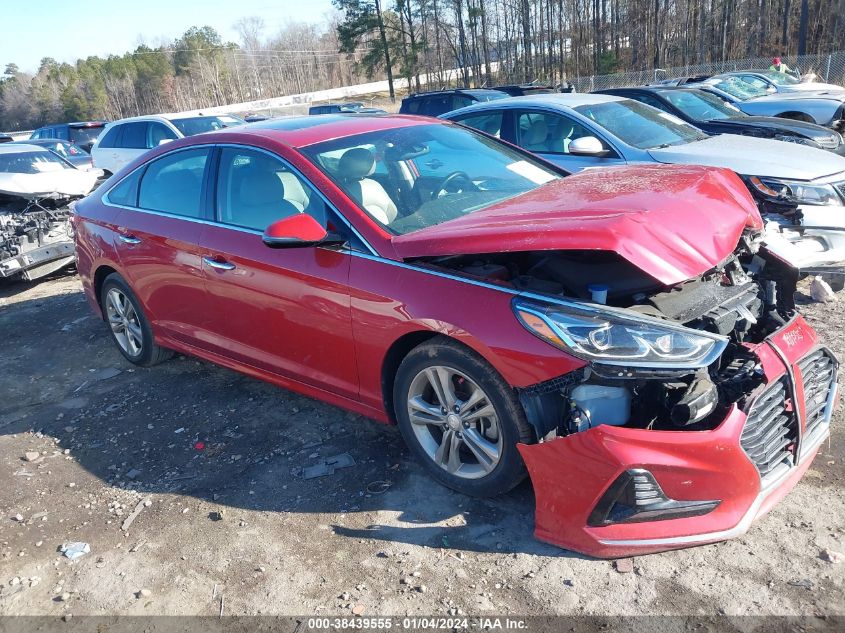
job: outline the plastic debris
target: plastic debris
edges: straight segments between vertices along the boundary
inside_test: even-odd
[[[69,559],[73,561],[78,559],[91,552],[89,543],[79,542],[73,542],[73,543],[62,544],[60,551]]]
[[[355,462],[351,455],[345,453],[323,459],[320,463],[304,468],[302,472],[303,479],[309,479],[324,476],[332,475],[338,469],[354,466]]]
[[[820,277],[816,276],[812,280],[810,286],[810,294],[812,299],[817,302],[827,303],[836,299],[835,293],[827,282]]]

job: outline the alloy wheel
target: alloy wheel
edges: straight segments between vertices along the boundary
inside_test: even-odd
[[[476,479],[486,476],[495,469],[502,455],[503,441],[497,413],[489,397],[475,382],[458,370],[444,366],[431,366],[420,371],[411,382],[407,400],[407,407],[412,429],[420,445],[431,460],[452,475],[468,479]]]
[[[110,288],[106,296],[106,304],[107,318],[113,334],[118,344],[125,353],[133,357],[141,354],[143,347],[143,332],[137,312],[129,298],[119,288]]]

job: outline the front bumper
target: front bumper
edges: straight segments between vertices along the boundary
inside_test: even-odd
[[[57,241],[28,250],[13,257],[0,261],[0,277],[15,277],[20,276],[28,281],[37,279],[63,267],[75,261],[75,246],[73,241]]]
[[[786,495],[803,475],[829,432],[829,425],[837,395],[836,361],[819,344],[814,330],[800,316],[753,349],[764,371],[765,383],[752,395],[745,411],[734,405],[717,428],[709,431],[660,431],[603,425],[581,432],[533,445],[518,445],[529,471],[536,496],[535,536],[540,540],[595,557],[612,558],[656,552],[715,542],[742,535],[752,523]],[[648,470],[669,498],[682,501],[720,500],[720,504],[704,515],[653,521],[590,525],[590,516],[614,481],[622,474],[633,469]],[[759,468],[743,448],[743,431],[755,404],[779,384],[784,384],[786,394],[782,409],[795,426],[783,460],[770,468]],[[831,382],[820,393],[811,362],[823,355],[833,366]]]
[[[832,228],[805,226],[796,227],[769,220],[766,224],[765,238],[766,248],[784,261],[788,262],[803,274],[812,275],[821,275],[827,278],[845,276],[845,227],[836,227]],[[845,208],[841,209],[845,216]]]

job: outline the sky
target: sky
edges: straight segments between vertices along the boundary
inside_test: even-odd
[[[325,14],[333,12],[331,0],[259,0],[241,3],[236,0],[28,0],[15,3],[16,9],[4,26],[0,42],[0,74],[7,63],[16,63],[23,72],[34,73],[43,57],[51,57],[60,62],[74,63],[77,59],[95,55],[121,54],[135,49],[141,41],[153,47],[181,36],[191,26],[211,26],[220,33],[224,41],[239,41],[233,25],[239,18],[256,15],[263,18],[266,26],[265,37],[274,33],[289,22],[323,23]]]

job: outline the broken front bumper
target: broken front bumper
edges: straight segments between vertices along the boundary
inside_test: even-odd
[[[536,497],[536,538],[590,556],[610,558],[661,551],[720,541],[743,534],[749,526],[789,492],[807,469],[827,434],[837,394],[837,363],[830,353],[819,346],[816,334],[801,316],[796,319],[753,349],[764,371],[765,382],[751,397],[745,411],[734,405],[717,428],[709,431],[660,431],[604,425],[542,443],[518,446],[530,473]],[[642,471],[648,472],[665,499],[676,503],[683,517],[650,520],[648,513],[631,520],[603,522],[595,520],[612,500],[621,479],[631,477],[635,485],[655,491]]]
[[[50,243],[21,253],[16,256],[0,261],[0,277],[11,277],[20,276],[29,282],[56,271],[71,263],[75,260],[75,246],[73,241],[63,241]]]

